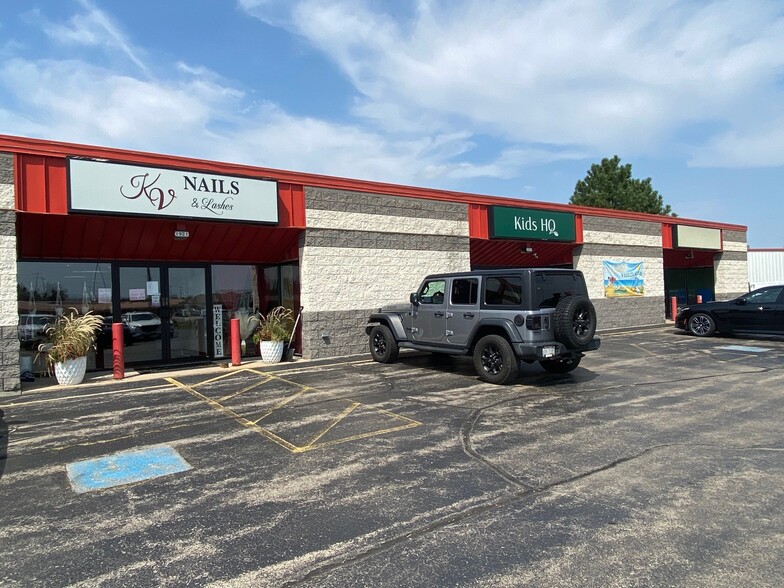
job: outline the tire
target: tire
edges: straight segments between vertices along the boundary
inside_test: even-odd
[[[578,348],[586,346],[593,339],[596,329],[596,312],[594,306],[588,298],[581,296],[567,296],[559,301],[556,307],[554,315],[555,339],[570,348]]]
[[[691,316],[688,320],[688,329],[690,333],[696,336],[703,337],[711,336],[715,332],[716,328],[714,319],[710,315],[700,312]]]
[[[518,374],[518,361],[508,341],[503,336],[490,334],[481,338],[474,348],[473,359],[475,369],[480,379],[493,384],[505,384],[514,380]]]
[[[575,357],[569,357],[551,360],[542,360],[539,362],[542,368],[551,373],[560,374],[571,372],[579,366],[581,359],[580,355]]]
[[[376,362],[385,363],[392,363],[397,359],[399,352],[399,347],[390,329],[385,325],[377,325],[372,328],[369,335],[369,345],[371,355]]]

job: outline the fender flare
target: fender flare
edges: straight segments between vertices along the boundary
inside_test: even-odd
[[[519,343],[523,341],[517,328],[511,320],[503,318],[491,318],[481,320],[473,329],[469,336],[470,346],[474,345],[478,339],[477,333],[484,327],[490,327],[502,329],[510,343]]]
[[[372,328],[378,324],[382,324],[389,327],[397,341],[405,341],[408,339],[403,324],[402,317],[396,313],[376,313],[369,315],[368,324],[365,329],[366,334],[369,335]]]

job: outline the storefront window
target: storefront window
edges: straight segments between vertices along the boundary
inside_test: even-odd
[[[273,308],[281,305],[280,285],[279,276],[279,266],[263,267],[263,297],[262,312],[267,313]]]
[[[19,319],[18,336],[20,341],[22,370],[28,369],[37,375],[46,372],[46,366],[37,352],[38,345],[45,341],[46,326],[73,309],[82,314],[89,311],[107,317],[108,329],[104,328],[97,338],[98,356],[92,351],[88,357],[88,369],[101,368],[105,365],[111,365],[111,326],[112,290],[111,265],[106,263],[18,262],[17,267],[17,302]],[[108,334],[108,347],[105,340]]]
[[[257,354],[252,338],[254,323],[249,320],[257,311],[259,307],[258,273],[256,266],[246,265],[213,265],[212,270],[212,281],[213,297],[215,357],[227,357],[231,355],[230,342],[230,320],[237,317],[240,322],[240,337],[244,343],[243,355],[253,355]]]
[[[296,264],[280,265],[281,297],[283,306],[292,309],[295,318],[300,311],[300,281],[299,266]],[[301,322],[300,320],[294,335],[293,346],[298,353],[302,352],[301,339]]]

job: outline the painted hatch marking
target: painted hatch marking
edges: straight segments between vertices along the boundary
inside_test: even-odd
[[[766,352],[771,350],[770,348],[756,347],[752,346],[732,345],[717,347],[717,349],[733,351],[745,352],[758,353]]]
[[[67,476],[75,492],[82,493],[104,489],[177,473],[191,469],[191,465],[186,462],[174,448],[168,445],[160,445],[146,448],[122,451],[97,458],[75,462],[66,465]]]
[[[325,410],[314,422],[318,428],[303,438],[296,438],[292,431],[285,429],[285,418],[273,425],[268,422],[269,417],[282,415],[283,409],[296,410],[295,401],[307,394],[321,391],[316,388],[298,383],[278,375],[251,368],[241,369],[189,385],[168,376],[165,380],[208,404],[212,408],[227,415],[243,426],[250,429],[292,453],[300,453],[375,436],[383,435],[421,426],[421,422],[387,410],[344,398],[336,398],[330,402],[341,405],[339,409]],[[278,382],[291,385],[294,390],[280,398],[271,406],[256,414],[240,414],[223,403],[242,396],[251,390],[258,391],[269,382]],[[223,381],[243,373],[256,375],[260,380],[231,393],[223,395],[217,400],[207,396],[207,385],[217,381]],[[355,424],[357,415],[365,416],[375,415],[376,424],[355,426],[352,432],[346,430],[345,424]],[[203,393],[196,388],[203,388]]]

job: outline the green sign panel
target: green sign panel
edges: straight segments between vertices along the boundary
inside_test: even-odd
[[[574,214],[530,209],[494,206],[490,208],[489,224],[491,238],[504,238],[549,241],[574,242],[576,238]]]

